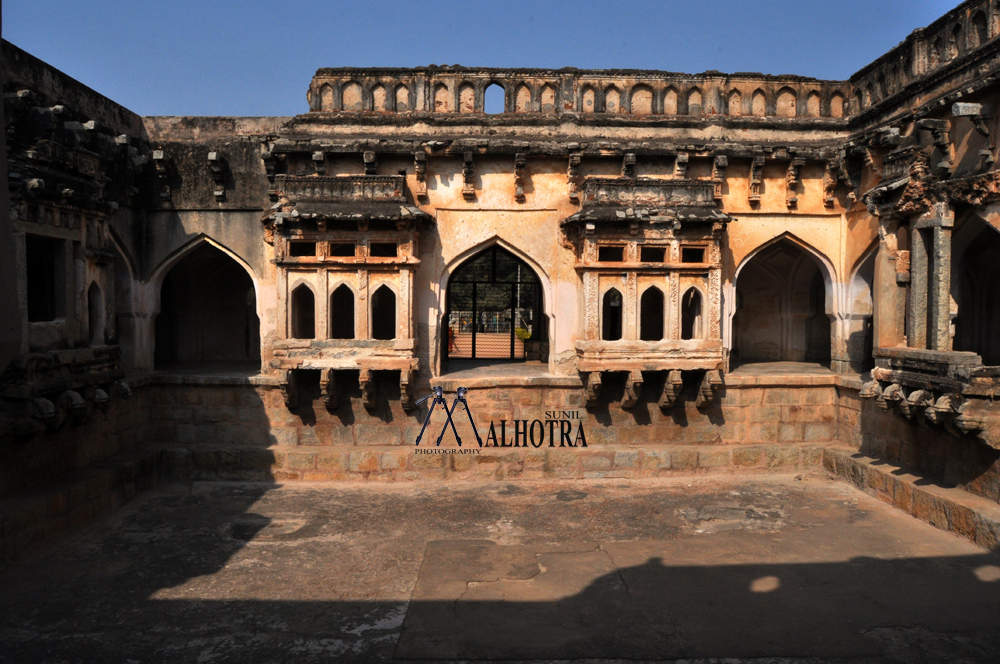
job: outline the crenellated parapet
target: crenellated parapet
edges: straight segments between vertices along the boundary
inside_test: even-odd
[[[711,116],[793,118],[842,118],[847,116],[848,84],[841,81],[825,81],[799,76],[767,76],[760,74],[726,74],[712,71],[694,75],[648,70],[509,69],[429,66],[411,69],[381,68],[326,68],[316,71],[307,94],[312,112],[481,114],[486,112],[486,94],[490,86],[498,86],[504,94],[503,114],[590,114],[638,116]]]

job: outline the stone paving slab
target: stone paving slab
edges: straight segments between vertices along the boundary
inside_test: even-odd
[[[415,485],[199,483],[156,488],[60,547],[16,564],[0,577],[0,662],[255,662],[408,661],[707,660],[790,662],[995,662],[1000,660],[1000,557],[918,521],[845,484],[812,475],[661,480],[537,481]]]

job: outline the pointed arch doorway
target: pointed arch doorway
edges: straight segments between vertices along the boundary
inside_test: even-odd
[[[546,320],[543,312],[541,284],[537,275],[527,263],[501,247],[493,245],[466,260],[453,273],[449,279],[446,302],[446,333],[443,342],[445,359],[509,361],[544,360],[547,339]]]

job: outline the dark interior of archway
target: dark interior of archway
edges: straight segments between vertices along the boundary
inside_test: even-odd
[[[386,286],[382,286],[376,290],[371,299],[372,315],[372,338],[379,340],[390,340],[396,338],[396,300],[395,293]]]
[[[623,302],[621,294],[617,289],[613,288],[605,293],[602,300],[602,340],[611,341],[616,341],[622,339],[623,306]]]
[[[802,249],[789,241],[783,239],[754,256],[741,272],[736,285],[737,310],[733,320],[733,347],[731,355],[733,365],[757,362],[789,361],[818,363],[829,367],[831,356],[831,325],[825,310],[825,287],[822,273],[817,262]]]
[[[515,360],[547,360],[547,338],[546,319],[543,313],[541,285],[537,275],[529,265],[501,247],[494,245],[483,250],[460,265],[450,277],[447,296],[447,330],[443,341],[446,359],[483,359],[492,361]]]
[[[955,320],[955,335],[953,349],[960,351],[971,351],[979,354],[986,365],[995,366],[1000,364],[1000,297],[996,288],[1000,281],[1000,234],[991,229],[984,229],[972,241],[963,258],[959,283],[958,314]]]
[[[347,285],[341,285],[332,293],[330,301],[330,339],[355,339],[355,317],[354,294]]]
[[[654,286],[644,291],[640,299],[640,340],[649,341],[658,341],[663,339],[664,325],[664,303],[663,292],[658,288]]]
[[[213,362],[244,363],[249,367],[260,362],[260,324],[256,312],[256,298],[252,281],[244,269],[226,254],[205,243],[177,263],[166,276],[161,287],[160,310],[155,322],[155,349],[154,360],[156,368],[162,368]]]

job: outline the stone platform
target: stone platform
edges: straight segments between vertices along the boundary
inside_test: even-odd
[[[843,483],[817,476],[776,475],[764,478],[724,476],[686,479],[363,484],[298,482],[288,485],[234,482],[160,485],[48,553],[24,560],[0,576],[0,662],[228,662],[433,661],[680,660],[775,658],[782,662],[996,662],[1000,653],[1000,556],[935,529]]]

